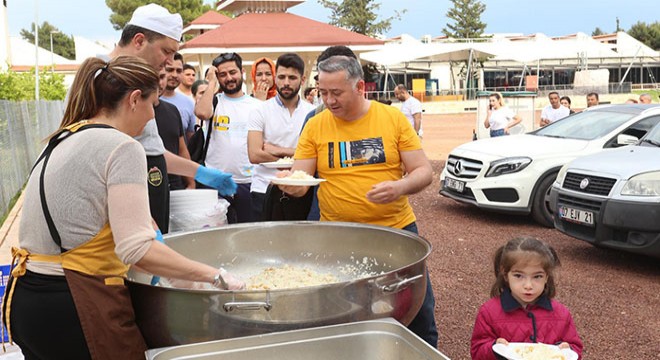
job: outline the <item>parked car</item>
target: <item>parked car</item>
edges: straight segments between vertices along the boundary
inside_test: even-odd
[[[553,208],[550,203],[550,190],[561,167],[575,158],[601,151],[635,143],[660,121],[660,105],[604,105],[587,109],[527,134],[506,136],[479,140],[461,145],[451,151],[440,177],[441,183],[440,194],[464,203],[472,204],[484,209],[519,214],[531,214],[536,221],[544,226],[553,227]]]
[[[559,231],[597,246],[606,247],[660,258],[660,126],[656,126],[636,145],[581,157],[562,167],[552,188],[550,198],[552,208],[557,210],[554,220],[555,226]]]

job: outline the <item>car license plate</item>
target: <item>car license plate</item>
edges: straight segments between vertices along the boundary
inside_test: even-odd
[[[444,186],[447,188],[455,191],[460,193],[464,192],[465,182],[457,180],[448,177],[443,181],[445,181]]]
[[[569,221],[575,222],[583,224],[592,225],[592,227],[594,223],[593,212],[576,209],[569,207],[564,206],[560,206],[558,212],[560,217]]]

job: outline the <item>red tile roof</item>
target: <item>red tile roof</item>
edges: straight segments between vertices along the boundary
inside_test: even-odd
[[[205,33],[185,43],[182,48],[230,47],[234,48],[249,47],[275,47],[290,46],[302,47],[306,46],[359,45],[381,45],[385,42],[370,37],[296,15],[288,13],[247,13],[236,18],[220,27]]]
[[[212,10],[210,10],[205,13],[191,22],[191,23],[187,25],[222,25],[232,20],[233,19],[229,17]]]

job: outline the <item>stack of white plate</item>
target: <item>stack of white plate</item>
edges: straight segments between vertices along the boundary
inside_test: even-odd
[[[189,190],[176,190],[170,192],[170,227],[169,232],[184,231],[190,231],[219,226],[226,224],[226,207],[224,206],[225,200],[219,201],[217,191],[213,189],[201,189]]]

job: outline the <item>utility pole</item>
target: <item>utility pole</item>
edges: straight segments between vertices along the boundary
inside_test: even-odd
[[[39,30],[38,13],[38,0],[35,0],[35,58],[35,100],[39,102],[39,92],[40,94],[39,85],[39,61],[38,57],[39,41],[39,33],[38,28]],[[38,109],[38,105],[36,108]]]

